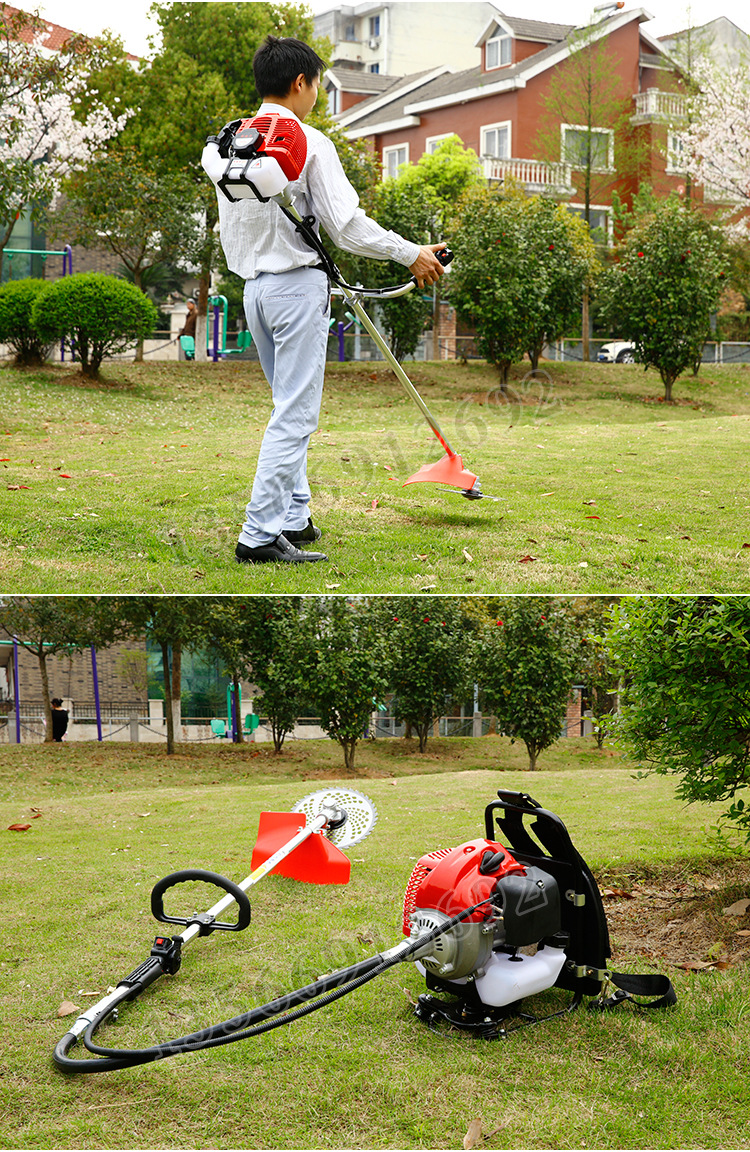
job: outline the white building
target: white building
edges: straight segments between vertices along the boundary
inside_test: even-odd
[[[468,1],[435,3],[430,0],[393,0],[387,3],[366,3],[334,6],[314,18],[315,37],[328,37],[334,47],[332,62],[334,68],[346,67],[365,72],[401,76],[437,65],[446,65],[457,71],[472,67],[476,62],[476,42],[495,11],[494,4]]]

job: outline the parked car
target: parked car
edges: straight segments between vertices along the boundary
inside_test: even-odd
[[[601,362],[610,363],[635,363],[635,346],[628,342],[622,342],[614,341],[603,346],[598,353],[597,360]]]

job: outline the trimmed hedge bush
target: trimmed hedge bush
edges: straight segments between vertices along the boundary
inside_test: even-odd
[[[53,282],[37,297],[32,312],[32,324],[43,337],[50,340],[65,339],[74,343],[76,355],[80,361],[82,374],[97,379],[103,357],[124,352],[131,345],[150,336],[156,326],[158,315],[155,305],[135,286],[119,278],[99,273],[78,273]]]
[[[0,288],[0,342],[8,345],[15,353],[17,366],[39,365],[45,361],[52,345],[52,339],[43,339],[32,324],[31,317],[33,306],[39,294],[49,286],[46,280],[34,278],[28,278],[9,282]]]

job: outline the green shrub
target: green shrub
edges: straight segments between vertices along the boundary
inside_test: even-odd
[[[32,325],[31,318],[32,308],[37,297],[49,284],[41,279],[28,278],[7,283],[0,288],[0,343],[6,344],[15,352],[16,364],[20,366],[38,365],[44,362],[51,348],[52,341],[41,336]]]
[[[125,352],[127,348],[151,335],[157,322],[157,308],[136,286],[113,276],[97,273],[81,273],[66,277],[51,284],[36,300],[32,313],[32,323],[45,338],[69,340],[74,343],[76,355],[80,361],[82,374],[96,379],[104,356]]]

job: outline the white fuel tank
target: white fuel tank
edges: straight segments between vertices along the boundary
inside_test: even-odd
[[[507,1005],[528,996],[544,991],[554,984],[563,966],[566,956],[564,949],[552,947],[548,943],[532,956],[521,954],[511,955],[494,951],[484,968],[484,974],[475,976],[475,987],[483,1004],[497,1007]]]

